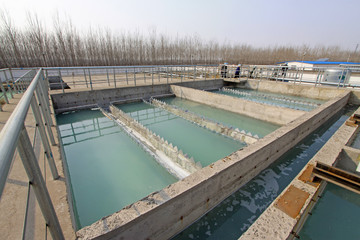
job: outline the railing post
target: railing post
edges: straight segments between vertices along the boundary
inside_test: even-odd
[[[89,81],[90,85],[90,89],[93,90],[92,81],[91,76],[91,72],[89,67],[88,69]]]
[[[171,73],[171,82],[173,82],[173,67],[170,67]]]
[[[48,114],[47,116],[49,120],[50,126],[54,126],[54,124],[51,117],[50,105],[49,100],[49,95],[48,90],[45,86],[44,83],[44,79],[43,77],[43,81],[39,80],[39,85],[38,85],[40,88],[40,92],[42,93],[45,105],[45,110],[46,110]]]
[[[86,84],[86,88],[88,88],[88,84],[87,80],[86,73],[85,69],[83,69],[85,82]]]
[[[109,77],[108,69],[106,69],[107,76],[108,86],[110,86],[110,82]]]
[[[157,69],[158,77],[158,81],[161,82],[160,75],[161,69],[159,66]]]
[[[136,70],[134,66],[133,70],[134,68],[134,86],[136,86]]]
[[[151,68],[152,81],[152,85],[154,85],[154,77],[153,68]]]
[[[169,80],[168,82],[169,78],[169,74],[168,65],[166,68],[166,76],[167,84],[169,84]]]
[[[44,76],[45,78],[46,87],[48,91],[50,90],[50,86],[48,76],[48,70],[47,69],[43,71],[45,71],[44,75],[46,76]]]
[[[38,127],[41,138],[45,152],[53,178],[54,180],[59,178],[59,175],[56,167],[51,149],[45,130],[44,124],[41,116],[40,113],[37,102],[36,101],[35,96],[34,94],[31,100],[31,106],[35,119],[36,123]]]
[[[8,89],[10,92],[11,97],[13,98],[13,95],[11,86],[8,78],[6,72],[6,70],[2,71],[4,72],[4,77],[5,77]]]
[[[63,94],[64,92],[64,88],[62,78],[61,71],[59,67],[58,73],[59,77],[62,90]]]
[[[53,239],[60,240],[64,239],[64,236],[52,202],[44,180],[29,138],[24,125],[23,128],[19,136],[17,148],[30,182],[35,194],[40,208],[44,217],[46,223],[49,228],[51,235]]]
[[[128,73],[127,68],[125,71],[126,75],[126,80],[128,86]]]
[[[193,81],[197,80],[196,79],[196,66],[194,66],[194,74]]]
[[[143,74],[144,72],[144,83],[146,83],[146,74],[144,70]]]
[[[20,91],[17,85],[16,83],[15,85],[15,81],[11,68],[9,68],[9,71],[10,75],[14,88],[16,92],[19,92]]]
[[[42,96],[41,89],[36,88],[36,94],[39,102],[38,104],[40,108],[45,121],[45,123],[51,143],[54,147],[56,144],[51,128],[50,121],[52,121],[51,118],[50,114],[47,111],[46,107],[46,103],[43,102],[45,101],[44,98]]]
[[[116,88],[116,71],[114,67],[113,69],[114,83],[114,88]]]

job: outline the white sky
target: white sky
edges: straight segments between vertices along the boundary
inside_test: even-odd
[[[8,11],[17,26],[26,26],[26,12],[36,12],[47,27],[52,27],[52,20],[57,11],[64,20],[68,16],[78,29],[86,31],[90,27],[106,27],[116,32],[132,32],[137,31],[146,35],[150,30],[156,28],[157,32],[173,36],[177,34],[181,36],[198,34],[202,39],[216,40],[221,43],[227,41],[234,43],[246,43],[258,47],[264,47],[278,45],[297,45],[308,44],[312,46],[321,45],[329,46],[338,45],[345,49],[353,50],[360,41],[360,0],[354,0],[270,0],[144,0],[55,0],[0,0],[0,8]]]

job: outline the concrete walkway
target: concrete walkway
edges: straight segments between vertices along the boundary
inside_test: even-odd
[[[13,162],[4,191],[0,200],[0,233],[1,239],[22,239],[25,215],[26,203],[28,191],[28,178],[18,153],[15,151]],[[38,157],[40,166],[48,188],[65,237],[65,239],[75,239],[75,234],[71,222],[69,208],[67,201],[66,187],[62,164],[60,157],[58,146],[52,146],[52,150],[57,168],[60,176],[59,180],[53,180],[51,174],[44,152],[40,136],[38,132],[32,111],[30,108],[25,123],[30,139],[33,143],[35,153]],[[45,239],[46,233],[45,221],[38,205],[33,191],[30,191],[29,206],[29,210],[27,220],[27,228],[25,232],[25,239]],[[3,110],[0,114],[0,131],[2,129],[21,98],[23,94],[16,94],[10,101],[10,103],[3,106]],[[55,139],[57,141],[57,135],[56,128],[52,127]],[[47,236],[51,236],[48,230]]]

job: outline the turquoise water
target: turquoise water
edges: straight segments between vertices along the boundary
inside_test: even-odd
[[[356,135],[353,141],[350,145],[352,147],[358,149],[360,149],[360,135],[359,130],[356,134]]]
[[[310,111],[316,108],[317,106],[291,102],[287,102],[279,99],[280,98],[284,98],[302,102],[307,102],[313,104],[321,104],[325,102],[325,101],[308,98],[301,97],[289,95],[275,94],[277,93],[262,92],[253,90],[238,88],[233,89],[251,95],[240,95],[220,90],[221,91],[213,91],[216,93],[222,94],[256,102],[272,105],[300,110],[305,111]]]
[[[360,213],[360,195],[332,184],[330,182],[326,187],[318,202],[312,211],[312,215],[308,217],[308,218],[299,234],[300,239],[311,240],[325,240],[332,239],[336,240],[351,239],[360,239],[360,232],[359,234],[360,225],[359,219]]]
[[[200,161],[202,166],[206,166],[226,156],[235,151],[244,147],[246,143],[242,143],[203,128],[166,111],[141,102],[134,103],[116,106],[118,107],[148,128],[168,141],[175,145],[185,153],[194,158],[195,162]]]
[[[120,127],[106,117],[99,111],[84,110],[67,114],[63,114],[57,115],[57,122],[60,132],[61,139],[66,158],[73,196],[75,214],[78,228],[89,225],[103,217],[111,214],[136,201],[141,199],[149,194],[177,181],[177,180],[164,169],[129,137],[122,131]]]
[[[247,132],[251,132],[254,136],[256,133],[259,137],[263,137],[279,128],[280,126],[270,123],[242,115],[234,113],[221,109],[216,108],[203,104],[188,100],[175,97],[174,97],[160,99],[168,104],[176,106],[184,110],[189,110],[189,111],[205,117],[209,119],[223,124],[229,127],[237,128],[241,130],[245,130]]]
[[[238,239],[251,225],[293,179],[306,164],[317,152],[344,122],[350,115],[349,113],[354,111],[345,110],[338,114],[324,124],[318,129],[286,153],[258,175],[221,203],[197,221],[175,237],[173,239]]]

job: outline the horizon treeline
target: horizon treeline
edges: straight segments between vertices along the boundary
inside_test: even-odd
[[[225,62],[232,64],[274,64],[278,62],[294,60],[315,60],[321,58],[328,58],[332,61],[345,61],[360,62],[360,55],[352,51],[342,49],[338,46],[311,46],[307,45],[297,46],[280,46],[254,47],[248,44],[221,43],[202,39],[198,36],[184,36],[170,37],[164,34],[158,34],[155,29],[150,30],[148,35],[143,35],[136,31],[132,33],[114,33],[110,30],[101,28],[94,29],[90,27],[88,31],[82,33],[72,24],[71,20],[61,21],[59,17],[55,18],[51,29],[46,28],[36,15],[28,14],[26,28],[22,29],[15,26],[8,14],[0,10],[0,37],[1,41],[0,48],[0,67],[43,67],[84,66],[111,66],[134,65],[173,65],[196,64],[217,64]]]

